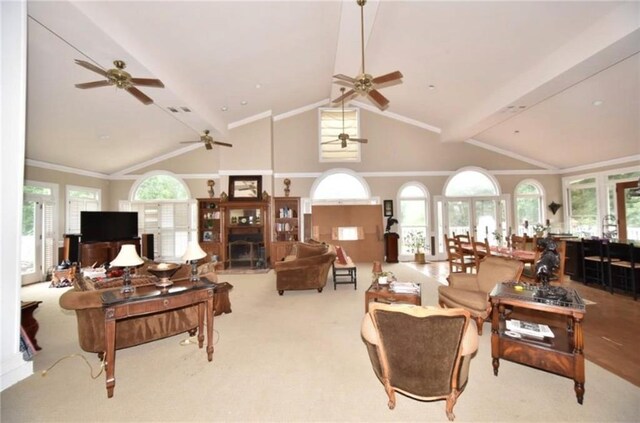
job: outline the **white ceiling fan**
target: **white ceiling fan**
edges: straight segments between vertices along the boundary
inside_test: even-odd
[[[339,89],[343,94],[340,98],[342,99],[342,132],[338,135],[338,139],[329,141],[322,142],[322,144],[327,144],[339,142],[341,143],[341,148],[346,148],[349,141],[361,143],[368,143],[368,139],[358,138],[351,138],[345,131],[344,105],[344,101],[345,95],[344,95],[345,88],[343,87]]]
[[[346,99],[348,100],[357,95],[363,95],[370,99],[381,111],[388,108],[389,100],[378,91],[377,86],[394,82],[400,81],[403,76],[400,71],[395,71],[375,78],[371,75],[366,73],[365,67],[364,46],[364,6],[367,0],[357,0],[358,7],[360,5],[361,25],[361,67],[362,73],[353,78],[343,74],[339,74],[332,76],[337,80],[333,82],[351,88],[346,94],[344,93],[332,102],[337,103]]]

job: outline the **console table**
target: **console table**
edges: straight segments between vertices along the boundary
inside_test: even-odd
[[[566,288],[568,294],[565,300],[550,301],[537,296],[535,286],[520,286],[514,283],[498,283],[489,295],[493,307],[491,344],[494,375],[498,376],[499,360],[501,358],[551,372],[574,380],[574,388],[578,403],[583,404],[585,376],[582,323],[586,311],[584,303],[575,290]],[[536,312],[545,323],[544,315],[562,321],[561,325],[549,325],[554,335],[553,338],[534,339],[523,336],[519,338],[508,335],[505,322],[507,309],[511,309],[512,313],[520,311],[534,316]]]
[[[194,283],[189,281],[177,283],[166,289],[160,289],[154,286],[147,286],[137,287],[132,294],[122,294],[119,289],[106,291],[101,295],[103,309],[105,316],[106,379],[107,396],[111,399],[115,386],[115,338],[116,322],[121,319],[149,314],[187,307],[198,304],[198,342],[199,348],[203,348],[204,336],[204,322],[206,310],[207,344],[207,355],[208,361],[212,361],[214,349],[212,341],[213,335],[214,293],[216,286],[203,277],[198,282]]]
[[[41,348],[38,344],[35,336],[39,328],[39,325],[36,319],[34,318],[33,313],[43,301],[21,301],[21,324],[33,345],[36,350],[41,350]]]

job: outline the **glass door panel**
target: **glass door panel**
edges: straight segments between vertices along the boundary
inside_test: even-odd
[[[41,233],[42,229],[39,223],[41,214],[38,201],[28,200],[23,201],[23,217],[22,228],[21,251],[21,266],[22,284],[27,284],[43,280],[42,269],[42,250]]]
[[[476,199],[474,203],[475,226],[472,235],[477,240],[483,241],[485,238],[490,242],[493,240],[493,233],[497,227],[497,205],[495,200],[491,199]]]
[[[447,210],[449,231],[448,232],[449,235],[458,234],[466,234],[467,232],[471,233],[471,201],[467,200],[454,200],[447,202]]]

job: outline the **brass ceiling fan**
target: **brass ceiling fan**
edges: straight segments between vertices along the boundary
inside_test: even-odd
[[[361,41],[362,73],[354,78],[341,74],[332,76],[337,80],[333,82],[345,86],[352,88],[346,94],[344,93],[333,101],[335,104],[345,99],[350,99],[356,95],[362,95],[368,97],[379,109],[384,110],[389,105],[389,100],[376,89],[376,85],[386,84],[400,80],[403,76],[400,71],[395,71],[375,78],[365,72],[364,43],[364,6],[367,0],[356,0],[360,7],[361,23]]]
[[[341,87],[340,90],[342,93],[341,99],[342,103],[342,133],[338,134],[338,139],[329,141],[321,142],[324,144],[334,143],[339,141],[341,144],[341,148],[346,148],[348,141],[358,142],[363,144],[368,143],[368,139],[358,138],[351,138],[345,131],[344,106],[344,99],[345,97],[344,93],[346,89],[343,87]]]
[[[99,74],[108,79],[105,80],[78,84],[74,84],[77,88],[84,89],[94,88],[113,85],[127,91],[144,104],[148,105],[153,103],[153,100],[135,87],[137,86],[147,86],[151,87],[164,88],[164,84],[159,79],[143,78],[133,78],[129,73],[124,70],[126,66],[125,62],[118,60],[113,61],[115,68],[106,71],[99,67],[91,63],[81,60],[76,59],[75,63],[83,67]]]
[[[200,136],[200,140],[194,141],[184,141],[180,143],[183,144],[197,143],[204,142],[206,150],[210,150],[213,148],[213,144],[229,147],[232,147],[232,144],[213,140],[213,138],[209,135],[210,131],[208,130],[204,130],[202,135]]]

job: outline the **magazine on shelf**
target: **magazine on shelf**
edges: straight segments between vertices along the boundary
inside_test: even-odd
[[[390,283],[390,290],[396,293],[419,293],[419,285],[411,282],[400,282],[394,281]]]
[[[506,321],[506,326],[507,330],[529,336],[536,338],[541,339],[545,337],[549,337],[553,338],[554,335],[550,328],[546,325],[523,321],[512,319]]]

